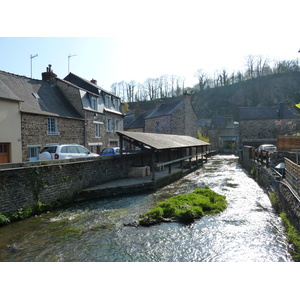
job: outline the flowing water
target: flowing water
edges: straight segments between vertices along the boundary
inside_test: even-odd
[[[206,164],[195,172],[174,183],[163,188],[153,194],[147,194],[114,198],[95,201],[89,201],[56,211],[47,213],[5,226],[0,228],[0,261],[93,261],[109,262],[116,261],[161,261],[236,262],[269,262],[292,261],[285,238],[283,226],[280,218],[274,213],[267,195],[254,180],[249,177],[239,164],[236,155],[217,155],[210,158]],[[166,223],[149,227],[135,227],[123,225],[138,219],[140,214],[148,210],[165,197],[175,194],[191,192],[197,187],[202,188],[207,185],[214,191],[227,196],[228,206],[224,212],[214,216],[206,216],[188,226],[177,223]]]

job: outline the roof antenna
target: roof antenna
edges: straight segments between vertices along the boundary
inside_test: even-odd
[[[35,56],[32,55],[30,56],[31,60],[31,80],[32,78],[32,59],[38,56],[38,54],[34,55]]]
[[[70,70],[69,65],[70,61],[70,57],[77,56],[77,54],[71,55],[69,53],[68,60],[68,75],[70,73],[69,68]]]

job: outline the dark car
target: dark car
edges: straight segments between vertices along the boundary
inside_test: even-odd
[[[119,155],[120,153],[120,148],[118,147],[107,147],[109,148],[105,148],[101,151],[100,156],[109,155]]]

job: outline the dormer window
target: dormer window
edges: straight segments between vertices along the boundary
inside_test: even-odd
[[[98,106],[97,99],[96,97],[92,96],[91,99],[91,108],[96,111],[97,111]]]
[[[109,95],[106,96],[107,102],[107,107],[111,107],[111,96]]]
[[[39,95],[36,93],[32,93],[32,94],[36,99],[40,99]]]

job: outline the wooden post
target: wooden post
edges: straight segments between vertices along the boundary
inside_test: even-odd
[[[151,160],[152,176],[152,181],[155,182],[155,161],[154,163],[155,159],[155,154],[153,149],[151,152]]]
[[[121,156],[123,153],[123,137],[124,136],[120,135],[120,150]]]
[[[171,161],[171,149],[169,149],[168,153],[169,161]],[[171,174],[171,165],[170,163],[168,167],[169,169],[169,174]]]

